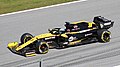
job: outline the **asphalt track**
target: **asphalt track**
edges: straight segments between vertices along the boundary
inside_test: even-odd
[[[43,9],[22,13],[12,15],[2,16],[0,18],[0,67],[39,67],[39,62],[41,59],[42,63],[42,66],[45,67],[112,67],[118,65],[120,65],[120,34],[119,36],[120,30],[120,6],[120,0],[87,0],[89,1],[75,3],[66,5],[49,8]],[[7,45],[9,42],[18,41],[21,35],[26,32],[29,32],[35,35],[36,35],[47,32],[48,27],[49,28],[58,27],[63,27],[64,22],[67,21],[74,21],[85,20],[92,21],[94,16],[96,16],[99,15],[104,16],[111,19],[115,21],[114,27],[109,30],[112,32],[112,37],[111,42],[107,43],[96,43],[88,44],[80,46],[72,47],[64,49],[59,50],[57,49],[51,49],[48,54],[43,55],[39,55],[32,57],[28,57],[26,58],[12,53],[7,49]]]

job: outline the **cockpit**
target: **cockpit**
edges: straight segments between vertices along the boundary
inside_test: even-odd
[[[48,29],[51,34],[55,34],[56,35],[65,33],[65,29],[59,28],[55,28],[51,29]]]

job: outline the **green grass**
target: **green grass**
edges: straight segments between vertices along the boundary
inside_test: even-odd
[[[29,9],[41,7],[51,5],[62,3],[73,1],[76,1],[74,0],[0,0],[0,14],[8,13],[13,12],[24,10]]]

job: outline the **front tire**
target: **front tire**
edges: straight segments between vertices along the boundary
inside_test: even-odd
[[[49,47],[47,43],[43,41],[41,42],[39,39],[38,42],[36,44],[36,53],[40,54],[44,54],[48,53],[49,49]]]
[[[20,38],[22,44],[27,42],[28,41],[33,38],[33,35],[29,33],[25,33],[21,36],[21,40]]]
[[[98,30],[97,33],[97,38],[99,42],[101,42],[105,43],[110,41],[110,36],[111,32],[106,29],[100,29],[102,30]]]

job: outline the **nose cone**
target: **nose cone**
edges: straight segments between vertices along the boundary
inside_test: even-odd
[[[17,47],[18,46],[18,42],[13,42],[8,44],[8,48],[12,49]]]

